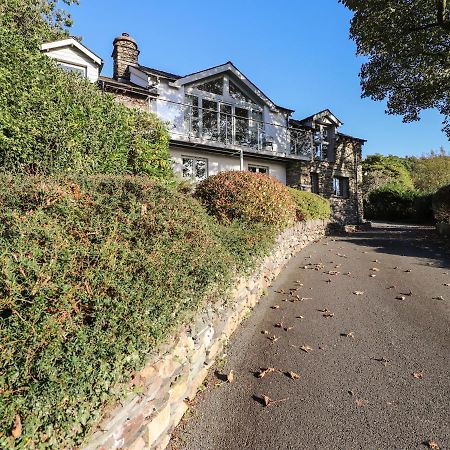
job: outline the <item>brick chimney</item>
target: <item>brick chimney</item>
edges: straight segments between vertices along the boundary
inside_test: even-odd
[[[115,38],[113,42],[114,49],[112,54],[113,60],[113,78],[120,81],[128,81],[130,76],[128,66],[138,66],[138,60],[139,50],[136,41],[126,33],[122,33],[122,35]]]

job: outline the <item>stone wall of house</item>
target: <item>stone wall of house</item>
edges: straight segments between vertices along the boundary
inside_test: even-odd
[[[181,327],[172,340],[160,347],[158,351],[151,355],[146,366],[134,376],[133,382],[141,393],[130,395],[128,399],[108,414],[94,433],[90,441],[83,449],[87,450],[102,449],[106,450],[121,449],[137,450],[148,449],[163,449],[167,446],[172,432],[188,408],[187,401],[192,400],[203,382],[210,368],[235,329],[257,303],[263,291],[280,272],[289,260],[293,256],[310,242],[321,238],[326,233],[327,221],[311,221],[304,223],[300,223],[279,235],[271,253],[251,275],[237,280],[228,298],[214,304],[208,304],[187,324]]]
[[[149,110],[149,102],[148,98],[142,96],[136,95],[132,95],[129,93],[125,93],[113,92],[116,101],[123,104],[128,107],[140,109],[146,112],[150,111]]]
[[[290,162],[287,166],[286,173],[287,185],[301,189],[310,189],[310,177],[311,173],[317,173],[319,184],[319,194],[330,200],[333,212],[333,220],[338,223],[343,224],[354,224],[361,223],[363,219],[362,215],[363,211],[361,188],[362,176],[360,148],[354,141],[346,140],[338,142],[335,147],[336,151],[334,161],[296,161]],[[333,191],[333,177],[341,176],[349,178],[349,194],[348,198],[336,197]]]

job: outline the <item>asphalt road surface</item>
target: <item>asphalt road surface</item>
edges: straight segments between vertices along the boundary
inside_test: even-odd
[[[309,246],[291,261],[253,312],[231,339],[224,362],[214,370],[169,444],[169,448],[194,450],[239,449],[400,449],[405,450],[431,448],[450,449],[450,258],[443,246],[430,237],[431,231],[424,227],[385,225],[380,224],[370,231],[326,238]],[[232,369],[234,377],[232,384],[220,380]],[[269,368],[277,369],[258,379],[259,370]],[[292,380],[286,372],[295,372],[300,378]],[[265,407],[263,395],[274,401]]]

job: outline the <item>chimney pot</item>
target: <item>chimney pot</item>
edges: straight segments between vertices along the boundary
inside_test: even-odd
[[[127,33],[123,33],[114,39],[113,44],[114,49],[112,55],[114,64],[113,73],[114,79],[121,81],[128,81],[130,77],[129,70],[129,66],[138,66],[138,60],[139,50],[136,41]]]

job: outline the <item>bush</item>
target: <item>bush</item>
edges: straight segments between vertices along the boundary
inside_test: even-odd
[[[130,109],[117,103],[112,96],[101,93],[96,86],[74,75],[63,72],[52,59],[40,52],[39,45],[47,40],[61,38],[60,33],[53,32],[39,13],[40,8],[53,8],[48,3],[34,0],[5,0],[0,6],[0,103],[0,172],[38,174],[78,173],[145,174],[157,178],[171,177],[168,148],[168,134],[161,121],[152,114]]]
[[[323,219],[329,219],[331,215],[331,209],[330,202],[326,199],[318,195],[313,193],[292,188],[288,188],[291,196],[296,206],[296,210],[297,220],[304,221],[302,220]]]
[[[426,222],[432,220],[431,199],[430,195],[425,195],[413,190],[404,190],[400,188],[386,186],[370,192],[368,199],[365,203],[364,208],[364,214],[367,219],[412,221],[421,222]]]
[[[436,192],[433,197],[433,209],[435,218],[437,222],[448,223],[450,224],[450,185],[448,185],[443,187]]]
[[[195,200],[160,182],[134,178],[97,176],[93,178],[79,177],[68,180],[37,177],[0,177],[0,349],[0,447],[74,448],[80,445],[106,407],[123,394],[132,372],[141,367],[149,351],[166,338],[177,324],[213,295],[223,296],[237,270],[249,269],[270,247],[275,233],[274,229],[265,225],[234,222],[232,227],[218,226]],[[13,443],[9,436],[17,414],[22,419],[23,435]]]
[[[200,183],[195,192],[195,196],[203,203],[210,214],[214,216],[222,223],[229,223],[235,220],[247,221],[274,225],[278,228],[282,228],[293,222],[295,217],[295,205],[289,193],[288,188],[272,177],[256,173],[241,171],[228,171],[210,177]]]

